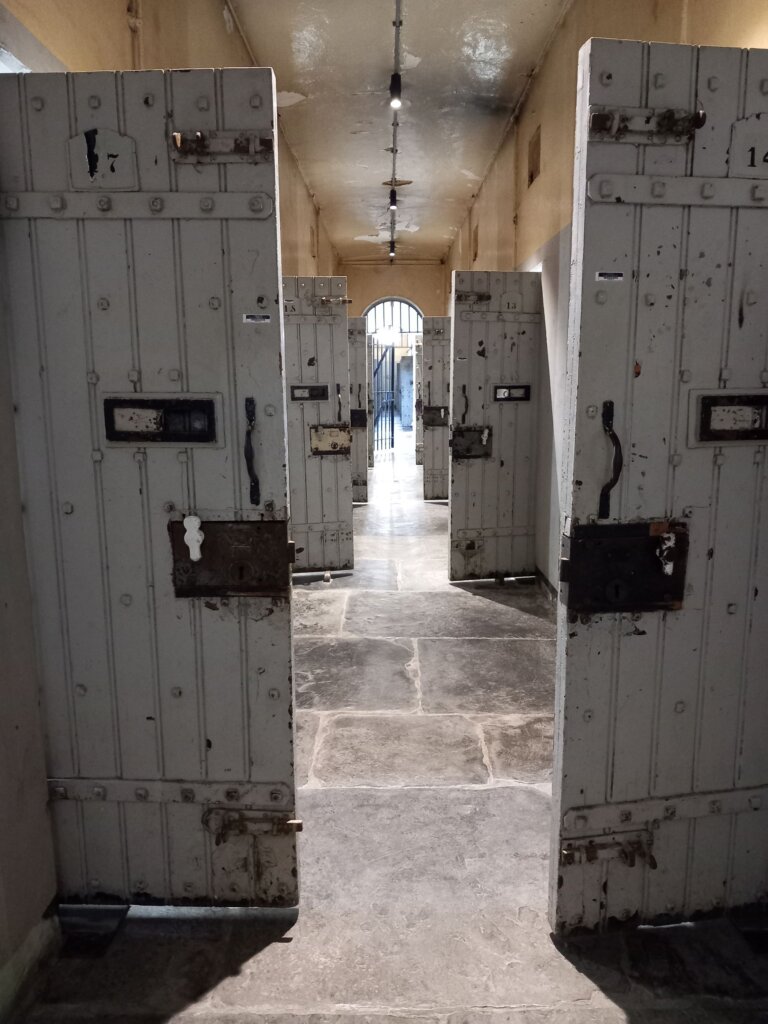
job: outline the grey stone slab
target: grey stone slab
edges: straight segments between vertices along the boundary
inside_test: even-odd
[[[346,633],[366,636],[407,637],[554,637],[554,627],[551,621],[537,613],[508,605],[457,589],[448,591],[437,591],[428,595],[410,592],[380,594],[372,592],[350,593],[344,627]]]
[[[318,640],[299,639],[294,643],[295,697],[298,708],[326,711],[363,710],[367,711],[416,710],[419,704],[411,664],[415,659],[413,642],[362,638]]]
[[[526,713],[552,713],[554,705],[555,663],[555,640],[523,639],[419,639],[417,643],[424,710],[431,712],[490,713],[503,714]]]
[[[292,596],[293,604],[293,636],[311,635],[316,636],[334,636],[340,634],[347,600],[347,592],[310,591],[303,587],[294,587]]]
[[[403,565],[416,572],[425,559],[449,559],[449,549],[447,533],[417,537],[355,534],[355,558],[394,560],[401,564],[401,572]]]
[[[304,711],[295,711],[294,757],[296,786],[303,786],[307,784],[314,754],[315,742],[320,720],[318,715]]]
[[[483,717],[478,720],[483,732],[493,777],[496,781],[511,780],[528,783],[548,782],[552,777],[554,723],[552,714],[548,716],[537,716],[525,719],[497,717]]]
[[[392,559],[355,557],[355,569],[332,574],[330,582],[326,582],[316,574],[294,577],[294,586],[299,586],[313,592],[355,589],[371,589],[389,591],[398,589],[398,575],[396,562]]]
[[[335,715],[327,724],[315,755],[314,778],[322,785],[333,787],[346,786],[434,786],[487,783],[489,776],[484,762],[478,729],[466,719],[458,716],[382,715]]]

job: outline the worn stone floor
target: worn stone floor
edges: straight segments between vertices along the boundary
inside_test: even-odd
[[[65,956],[50,971],[35,1007],[23,1018],[32,1023],[98,1021],[131,1024],[286,1024],[311,1019],[314,1024],[652,1024],[768,1023],[768,979],[743,936],[725,922],[711,922],[697,929],[655,929],[555,947],[546,922],[554,660],[554,610],[544,593],[528,585],[449,585],[447,578],[447,506],[423,503],[408,435],[399,434],[395,456],[382,456],[374,471],[369,505],[355,509],[355,574],[296,586],[296,681],[299,812],[306,825],[300,845],[302,902],[298,923],[288,914],[255,921],[238,915],[209,919],[151,916],[135,909],[102,957]]]

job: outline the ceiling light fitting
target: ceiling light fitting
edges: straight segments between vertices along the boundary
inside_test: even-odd
[[[393,211],[397,210],[397,194],[394,188],[390,190],[389,201],[389,210]]]
[[[390,96],[390,107],[396,110],[402,108],[402,81],[400,72],[395,72],[391,75],[389,90]]]

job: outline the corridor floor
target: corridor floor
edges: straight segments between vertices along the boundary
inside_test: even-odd
[[[236,917],[200,922],[132,913],[103,956],[61,958],[50,973],[29,1022],[272,1024],[348,1022],[352,1024],[588,1024],[768,1021],[768,994],[755,974],[745,941],[730,926],[714,923],[682,954],[674,942],[610,936],[585,951],[576,943],[564,951],[553,945],[546,920],[549,843],[554,654],[554,607],[539,588],[519,585],[449,585],[447,578],[447,506],[421,501],[421,471],[410,453],[410,435],[399,434],[396,457],[383,456],[375,468],[369,504],[355,509],[355,573],[296,586],[296,698],[302,900],[298,923],[281,913],[258,925]]]

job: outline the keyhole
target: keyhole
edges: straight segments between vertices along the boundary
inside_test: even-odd
[[[625,600],[627,595],[627,586],[621,579],[614,579],[607,584],[606,589],[606,598],[612,603],[617,604]]]

